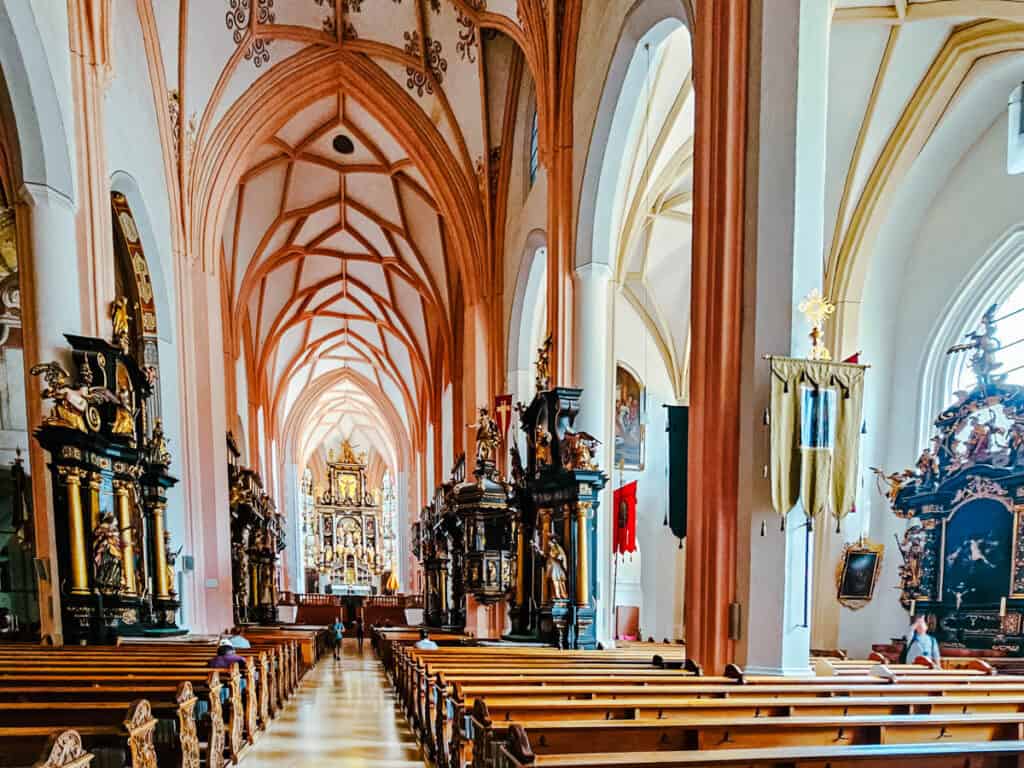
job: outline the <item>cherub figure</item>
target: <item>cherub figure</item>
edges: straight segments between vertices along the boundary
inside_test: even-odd
[[[912,473],[906,471],[899,473],[894,473],[886,474],[885,471],[877,467],[870,467],[870,470],[875,474],[878,481],[886,485],[887,489],[883,491],[880,485],[879,491],[882,492],[889,501],[894,504],[896,500]]]
[[[88,399],[89,387],[75,388],[70,387],[70,376],[66,369],[57,361],[34,365],[30,370],[30,374],[34,376],[42,375],[46,384],[41,393],[42,398],[54,401],[50,414],[44,420],[45,425],[66,427],[84,432],[88,431],[86,416],[89,403]]]

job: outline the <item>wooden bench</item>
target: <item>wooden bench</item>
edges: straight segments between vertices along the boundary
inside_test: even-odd
[[[687,751],[660,751],[621,753],[589,753],[536,756],[529,750],[529,744],[513,744],[500,750],[496,768],[707,768],[722,766],[744,768],[884,768],[1019,768],[1024,745],[1014,742],[971,743],[950,742],[938,744],[875,745],[719,750],[711,752]]]
[[[0,768],[24,768],[31,765],[35,768],[88,768],[94,756],[84,748],[81,735],[73,730],[47,730],[43,736],[33,736],[22,732],[18,729],[11,729],[0,727]]]

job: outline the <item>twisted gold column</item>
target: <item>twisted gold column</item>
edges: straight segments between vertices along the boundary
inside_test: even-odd
[[[115,505],[120,531],[122,546],[124,582],[125,586],[124,595],[129,596],[137,596],[138,592],[135,567],[133,532],[130,497],[130,483],[122,480],[115,480],[113,484],[115,497]]]
[[[170,599],[170,586],[168,582],[166,548],[164,538],[164,504],[158,502],[152,504],[152,530],[155,576],[154,582],[155,586],[156,598],[162,600]]]
[[[58,467],[58,475],[64,486],[67,498],[68,528],[71,574],[71,595],[89,595],[86,537],[81,499],[81,487],[82,471],[76,468]]]
[[[576,561],[576,604],[580,607],[585,607],[589,605],[589,558],[587,528],[587,519],[591,504],[587,502],[578,502],[575,511],[577,544]]]

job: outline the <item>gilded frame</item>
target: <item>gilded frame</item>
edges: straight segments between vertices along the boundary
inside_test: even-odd
[[[836,577],[837,599],[840,604],[852,610],[860,610],[872,600],[879,580],[884,553],[884,545],[863,538],[857,541],[846,544],[841,555],[836,571]],[[856,556],[871,556],[873,560],[866,592],[855,593],[843,590],[848,587],[847,579],[851,562]]]

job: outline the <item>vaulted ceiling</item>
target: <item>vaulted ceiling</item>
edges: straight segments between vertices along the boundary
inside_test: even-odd
[[[248,128],[259,140],[247,147],[223,219],[219,268],[227,304],[226,333],[232,354],[245,360],[249,401],[262,404],[268,429],[277,434],[289,424],[299,456],[317,456],[324,443],[353,437],[394,463],[400,453],[396,444],[423,445],[428,416],[449,376],[454,316],[466,291],[487,278],[485,231],[512,57],[519,55],[512,39],[523,35],[522,6],[514,0],[220,0],[207,4],[152,4],[184,155],[207,158],[218,146],[226,125],[253,120],[261,86],[274,85],[265,95],[288,104]],[[332,87],[324,88],[310,70],[331,66],[341,64]]]

